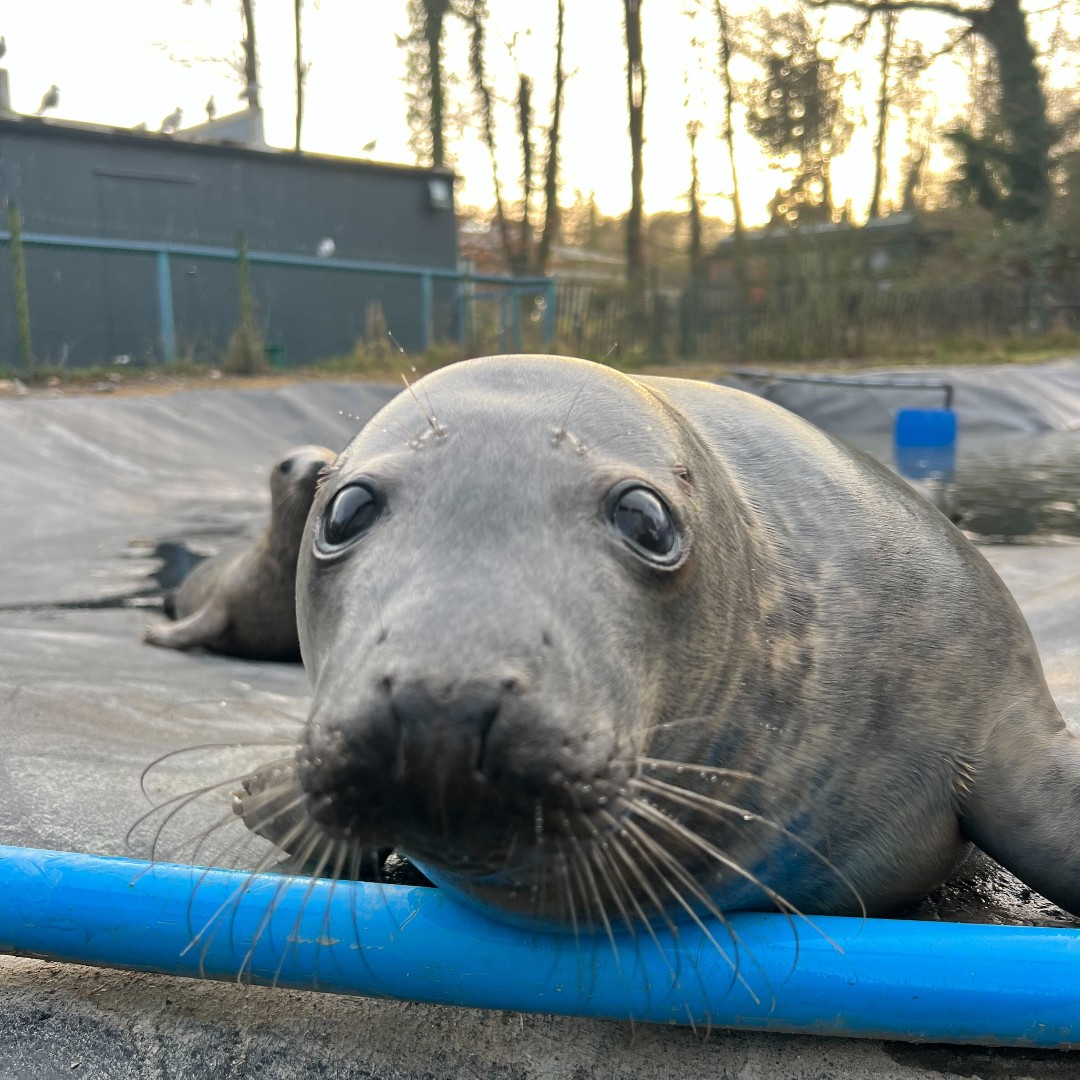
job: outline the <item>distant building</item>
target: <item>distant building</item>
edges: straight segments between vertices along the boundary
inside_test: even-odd
[[[550,250],[546,274],[561,282],[587,282],[603,284],[625,284],[625,256],[609,254],[569,244],[553,244]],[[509,274],[502,242],[496,227],[485,220],[462,215],[459,219],[459,251],[464,269],[475,273],[494,274]],[[515,239],[519,228],[515,225],[513,235]]]
[[[783,223],[745,232],[745,251],[748,279],[752,288],[760,290],[772,286],[788,286],[826,272],[835,278],[887,281],[898,275],[908,276],[916,272],[921,258],[935,248],[944,234],[941,230],[927,228],[920,216],[910,212],[902,212],[855,226],[847,222],[808,223],[795,228]],[[735,248],[734,235],[729,235],[718,243],[705,262],[709,281],[718,285],[734,285],[736,281]]]
[[[26,246],[34,351],[40,361],[86,365],[120,357],[161,357],[160,283],[154,245],[235,250],[238,234],[243,233],[250,251],[304,258],[324,257],[326,269],[252,262],[251,280],[266,341],[301,362],[348,352],[371,324],[374,309],[407,350],[419,349],[424,335],[419,314],[424,296],[439,336],[449,335],[456,313],[453,282],[436,280],[425,285],[418,275],[333,271],[332,264],[346,260],[455,272],[458,260],[452,172],[264,148],[261,144],[261,114],[246,110],[167,135],[4,113],[0,118],[0,206],[17,205],[26,238],[49,241]],[[222,259],[175,251],[168,260],[178,353],[212,357],[223,348],[237,322],[236,264]],[[0,242],[0,365],[15,363],[16,354],[10,260]],[[139,254],[106,248],[125,241],[148,248]],[[7,229],[7,214],[0,214],[0,233]]]

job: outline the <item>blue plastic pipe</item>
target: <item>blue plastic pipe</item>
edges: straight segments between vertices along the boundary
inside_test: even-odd
[[[776,915],[742,914],[708,928],[717,943],[739,962],[737,974],[702,930],[682,926],[676,941],[670,934],[580,938],[521,931],[462,907],[439,890],[315,881],[0,846],[0,951],[52,960],[220,979],[243,979],[288,987],[487,1008],[787,1032],[1021,1046],[1080,1047],[1080,931],[820,917],[811,926]]]

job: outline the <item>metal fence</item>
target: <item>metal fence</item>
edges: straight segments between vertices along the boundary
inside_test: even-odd
[[[557,295],[556,338],[564,348],[590,355],[603,354],[617,345],[621,352],[644,354],[656,359],[787,359],[897,353],[962,337],[990,343],[1053,331],[1080,331],[1080,282],[1037,283],[1030,281],[946,285],[913,281],[843,283],[811,280],[751,290],[745,299],[739,290],[702,284],[686,289],[653,289],[639,297],[623,286],[560,282]]]
[[[553,280],[460,273],[454,270],[252,250],[246,254],[257,322],[272,361],[281,366],[342,356],[386,333],[405,350],[419,353],[449,341],[471,351],[510,351],[551,346],[554,340],[555,288]],[[239,321],[238,248],[181,243],[33,233],[22,233],[32,358],[39,366],[73,367],[112,362],[170,362],[179,359],[217,361]],[[18,329],[16,259],[0,259],[0,367],[26,367]],[[0,243],[14,255],[11,232],[0,232]]]

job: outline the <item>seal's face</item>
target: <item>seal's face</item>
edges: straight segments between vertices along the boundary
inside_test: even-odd
[[[279,536],[284,549],[296,550],[308,512],[314,499],[319,477],[336,458],[334,452],[322,446],[301,446],[292,450],[272,467],[270,478],[272,513],[271,535]]]
[[[595,866],[574,861],[574,851],[620,829],[625,792],[676,703],[682,713],[695,672],[664,664],[668,649],[650,647],[656,634],[683,640],[690,655],[702,603],[694,449],[673,418],[637,383],[592,365],[550,360],[552,380],[545,384],[546,363],[500,358],[446,368],[395,400],[366,427],[327,474],[312,511],[298,567],[298,624],[315,697],[297,764],[311,815],[327,832],[366,848],[392,845],[412,856],[432,877],[507,911],[566,924],[568,895],[587,896]]]

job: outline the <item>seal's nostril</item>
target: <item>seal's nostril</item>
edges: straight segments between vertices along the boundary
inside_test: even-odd
[[[493,764],[489,752],[489,736],[499,714],[499,706],[495,705],[486,710],[483,715],[479,718],[477,755],[474,767],[478,775],[485,776],[489,779],[495,779],[489,774],[489,770]]]

